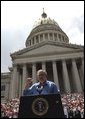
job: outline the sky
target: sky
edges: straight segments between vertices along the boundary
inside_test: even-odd
[[[61,28],[67,35],[69,38],[69,43],[80,45],[83,45],[84,47],[84,1],[1,1],[1,72],[9,72],[8,66],[9,67],[13,66],[12,65],[11,56],[10,58],[10,53],[14,53],[14,52],[22,49],[26,47],[25,44],[26,40],[30,33],[33,28],[35,21],[37,21],[40,17],[41,19],[41,15],[43,12],[43,8],[48,17],[55,20]]]

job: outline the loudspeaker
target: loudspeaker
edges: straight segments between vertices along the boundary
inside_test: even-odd
[[[61,98],[60,94],[49,94],[47,95],[42,95],[26,96],[21,96],[20,101],[19,108],[18,117],[21,118],[64,118],[64,113],[62,105]]]

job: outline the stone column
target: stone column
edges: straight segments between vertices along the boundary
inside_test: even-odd
[[[84,77],[84,59],[82,57],[82,71]]]
[[[11,101],[12,93],[11,95],[12,88],[13,76],[13,67],[9,69],[11,73],[11,78],[10,83],[9,94],[9,98]]]
[[[23,81],[22,86],[22,94],[25,87],[26,80],[27,76],[26,64],[23,64],[23,77],[22,81],[23,79],[22,83]]]
[[[53,73],[54,81],[58,88],[60,90],[58,78],[57,68],[56,63],[54,60],[52,63],[53,69]]]
[[[6,85],[5,96],[6,100],[9,100],[9,90],[10,92],[9,87],[9,83],[6,83],[5,87]]]
[[[78,72],[76,64],[75,59],[72,59],[72,63],[73,75],[75,84],[74,84],[78,93],[81,93],[82,92],[82,88],[79,75]]]
[[[80,68],[81,78],[82,87],[84,90],[84,59],[81,59],[81,64]]]
[[[70,93],[71,92],[69,79],[68,73],[67,69],[66,62],[65,60],[62,60],[62,65],[63,75],[64,83],[65,91],[66,93]]]
[[[16,88],[17,84],[16,86],[17,78],[17,66],[15,64],[13,67],[13,74],[12,81],[11,94],[11,98],[15,98],[16,96]]]
[[[44,62],[42,62],[42,69],[46,71],[46,63]]]
[[[20,76],[19,80],[20,78],[19,83],[19,98],[22,94],[22,75],[20,73],[19,77]]]
[[[33,83],[37,82],[36,79],[36,72],[37,74],[36,69],[36,63],[33,63],[32,66],[32,75]]]
[[[19,90],[20,82],[20,78],[19,69],[17,72],[17,85],[16,96],[18,99],[19,95]]]

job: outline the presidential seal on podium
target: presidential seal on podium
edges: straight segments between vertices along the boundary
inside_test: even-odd
[[[64,118],[64,113],[62,104],[61,99],[61,95],[59,94],[48,94],[46,95],[40,95],[26,96],[22,96],[20,99],[19,110],[18,114],[18,118],[30,118],[28,119],[33,118]]]
[[[37,98],[33,100],[32,106],[32,110],[34,114],[38,116],[42,116],[46,114],[48,110],[49,106],[48,101],[44,98]]]

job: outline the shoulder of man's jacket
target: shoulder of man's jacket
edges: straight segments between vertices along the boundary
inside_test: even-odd
[[[32,86],[27,89],[27,90],[31,91],[29,90],[34,90],[38,84],[39,83],[34,83]]]
[[[55,84],[55,83],[49,80],[47,80],[47,83],[54,84]]]
[[[39,85],[39,82],[35,83],[29,88],[37,87],[35,86]]]

